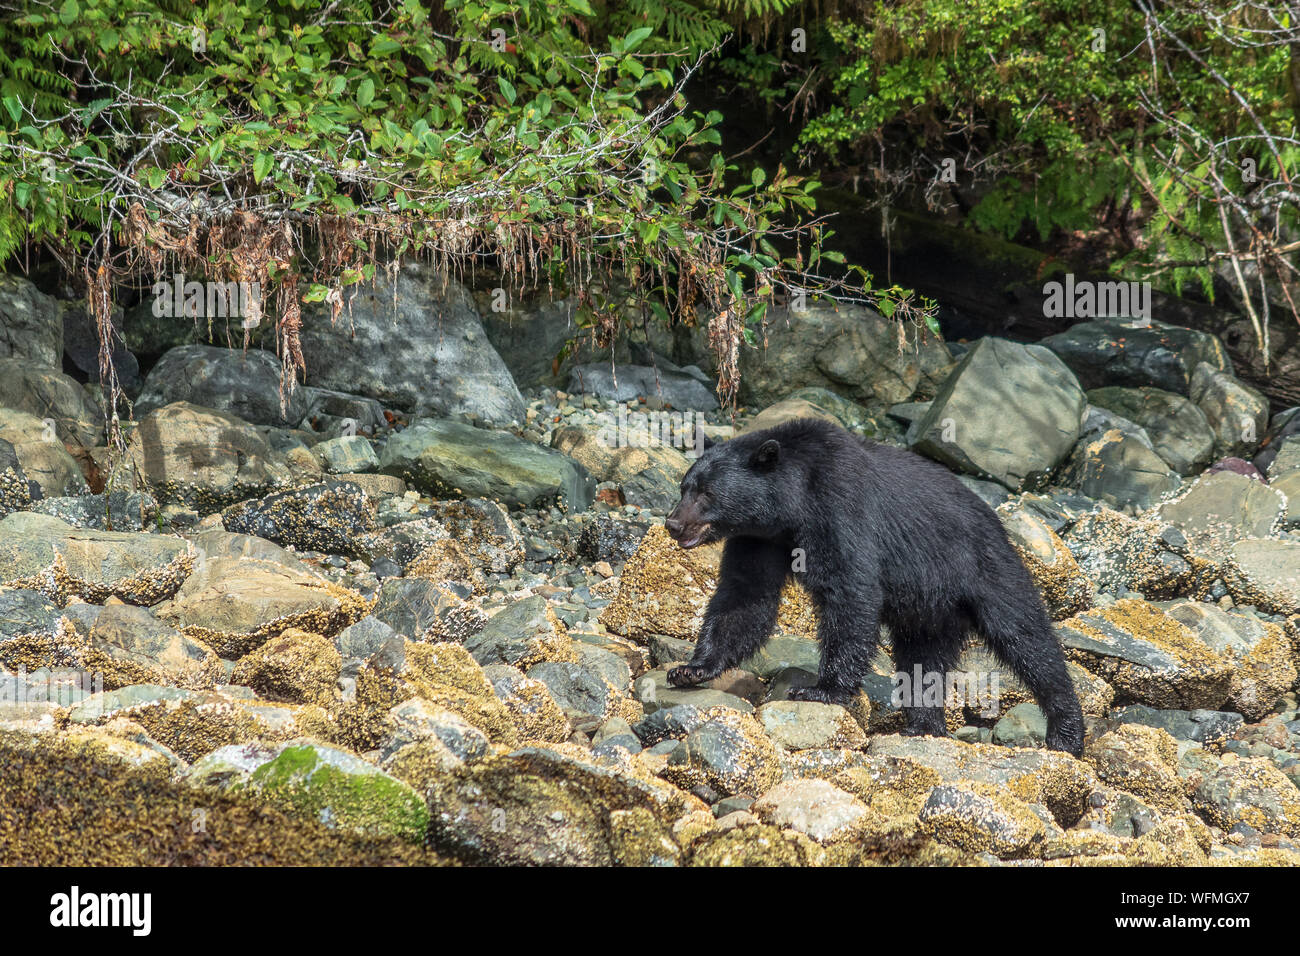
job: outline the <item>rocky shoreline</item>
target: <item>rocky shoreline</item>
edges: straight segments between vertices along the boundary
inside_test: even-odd
[[[0,752],[16,772],[0,784],[0,862],[359,862],[606,865],[1300,865],[1300,517],[1288,505],[1300,476],[1294,410],[1277,411],[1235,376],[1221,344],[1205,333],[1110,320],[1081,323],[1037,346],[987,338],[965,345],[907,333],[866,310],[825,308],[773,320],[764,349],[745,350],[741,413],[718,408],[699,343],[643,340],[615,351],[549,362],[572,329],[562,302],[499,315],[412,266],[333,326],[317,315],[308,378],[282,405],[279,361],[269,353],[180,341],[135,380],[127,459],[108,456],[99,392],[62,371],[78,313],[12,276],[0,283]],[[949,738],[905,738],[886,652],[852,708],[786,699],[817,671],[816,609],[789,584],[775,638],[747,663],[700,689],[668,686],[666,668],[688,658],[717,570],[717,547],[682,552],[661,528],[698,433],[716,440],[800,415],[827,418],[866,438],[903,445],[946,464],[996,509],[1052,612],[1089,725],[1083,760],[1042,749],[1044,722],[1032,698],[975,643],[961,670],[997,684],[988,699],[949,701]],[[59,803],[82,808],[88,840],[72,843]],[[150,334],[139,317],[121,316],[128,346]]]

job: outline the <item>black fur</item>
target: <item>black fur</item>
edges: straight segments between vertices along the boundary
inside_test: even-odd
[[[993,511],[943,467],[904,450],[862,441],[829,423],[801,418],[715,446],[698,458],[681,482],[682,499],[667,519],[666,528],[684,548],[725,538],[718,589],[709,602],[692,661],[669,672],[668,680],[679,687],[709,681],[762,647],[775,626],[781,584],[792,573],[811,594],[820,611],[821,664],[817,684],[791,693],[797,699],[843,703],[857,694],[877,647],[881,622],[891,629],[896,668],[909,675],[918,662],[926,672],[944,673],[955,665],[970,632],[974,630],[1035,695],[1048,720],[1047,746],[1078,755],[1083,748],[1083,718],[1060,648],[1035,586]],[[906,707],[908,734],[945,734],[942,707]],[[805,569],[793,570],[801,553]]]

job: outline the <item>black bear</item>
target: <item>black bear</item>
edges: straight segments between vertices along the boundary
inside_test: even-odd
[[[1084,721],[1059,645],[1032,580],[993,510],[942,466],[899,448],[863,441],[827,421],[796,419],[710,447],[695,461],[681,482],[681,500],[666,519],[665,528],[683,549],[725,539],[718,587],[708,604],[693,658],[666,675],[675,686],[698,685],[739,663],[764,645],[776,623],[781,586],[791,573],[808,590],[818,609],[821,658],[817,684],[793,691],[794,699],[842,703],[856,695],[877,648],[881,623],[890,627],[897,671],[945,674],[955,665],[972,630],[1026,684],[1047,716],[1047,746],[1078,755],[1083,747]],[[905,706],[907,734],[943,735],[946,731],[942,706]]]

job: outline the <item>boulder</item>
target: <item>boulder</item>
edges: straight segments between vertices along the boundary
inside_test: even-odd
[[[1197,473],[1212,461],[1215,445],[1214,434],[1204,412],[1194,403],[1178,393],[1152,387],[1129,388],[1120,386],[1108,386],[1089,390],[1087,396],[1090,404],[1110,411],[1132,421],[1145,429],[1157,454],[1177,474],[1187,476]]]
[[[101,443],[103,432],[103,417],[99,409],[92,403],[83,387],[70,377],[57,370],[44,367],[19,358],[0,358],[0,406],[26,412],[46,422],[52,422],[58,441],[89,448]]]
[[[591,395],[601,399],[630,403],[643,399],[652,399],[662,407],[685,411],[717,409],[718,402],[715,392],[703,374],[695,375],[665,361],[662,367],[603,363],[599,362],[576,366],[572,369],[567,389],[570,393]]]
[[[785,397],[793,388],[814,387],[829,389],[860,403],[874,401],[892,404],[906,401],[919,392],[932,396],[954,362],[944,343],[927,330],[918,332],[903,323],[889,320],[868,308],[811,303],[806,310],[769,309],[759,333],[759,347],[740,349],[741,397],[746,404],[769,405]]]
[[[1156,517],[1181,530],[1193,547],[1212,554],[1219,553],[1241,539],[1268,537],[1277,527],[1285,507],[1283,496],[1275,490],[1249,477],[1225,471],[1201,476],[1177,499],[1164,503],[1157,509]]]
[[[422,419],[390,437],[379,459],[382,472],[402,478],[410,486],[439,499],[473,497],[491,498],[511,507],[558,507],[571,511],[582,511],[594,501],[595,483],[582,465],[559,452],[536,445],[505,432],[486,430],[447,420]]]
[[[1184,395],[1189,393],[1194,372],[1199,364],[1208,363],[1213,369],[1230,372],[1231,366],[1227,352],[1221,341],[1212,334],[1153,321],[1147,328],[1119,320],[1107,319],[1075,323],[1066,331],[1044,338],[1040,344],[1056,353],[1088,389],[1110,386],[1140,387],[1149,386]]]
[[[195,550],[184,540],[159,534],[81,530],[51,516],[16,512],[0,521],[0,584],[37,590],[62,603],[72,595],[99,604],[111,597],[139,605],[153,605],[175,594],[195,566]]]
[[[14,357],[28,363],[55,369],[61,369],[63,348],[63,327],[58,300],[39,291],[31,281],[16,275],[0,275],[0,358]]]
[[[980,338],[944,383],[928,410],[911,431],[912,448],[957,470],[1018,490],[1041,485],[1077,443],[1086,410],[1086,397],[1072,373],[1054,354],[1039,346],[1019,344],[1000,339]]]
[[[1217,654],[1196,636],[1195,632],[1154,605],[1139,600],[1124,599],[1108,607],[1086,612],[1059,624],[1056,631],[1069,659],[1076,661],[1114,687],[1121,702],[1139,702],[1162,708],[1219,708],[1229,695],[1233,667],[1230,662]]]
[[[56,424],[19,410],[0,408],[0,440],[10,446],[25,478],[36,485],[43,497],[79,496],[88,493],[90,489],[78,463],[58,437]]]
[[[184,402],[227,413],[248,423],[262,425],[297,426],[306,412],[303,391],[291,377],[286,383],[282,364],[274,354],[256,348],[234,349],[198,344],[174,347],[164,353],[145,378],[143,389],[135,404],[135,415],[139,417],[176,402]]]
[[[1190,384],[1189,397],[1204,413],[1215,437],[1214,457],[1234,456],[1248,458],[1259,443],[1268,425],[1268,400],[1257,390],[1240,382],[1228,371],[1203,361],[1196,367]]]
[[[336,554],[351,554],[358,536],[374,530],[376,525],[376,505],[357,484],[341,481],[328,482],[274,493],[263,498],[247,500],[226,509],[222,514],[222,522],[227,531],[255,536],[298,549]]]
[[[130,441],[127,460],[161,504],[183,504],[207,515],[246,498],[257,497],[289,484],[293,476],[287,460],[252,426],[227,413],[179,401],[148,413],[141,419]]]
[[[156,608],[157,616],[229,658],[240,657],[290,628],[331,637],[363,616],[369,604],[358,594],[315,575],[265,560],[233,558],[207,558],[172,599]]]
[[[404,262],[391,277],[381,270],[373,284],[348,297],[348,308],[332,320],[325,305],[305,311],[300,335],[308,384],[363,395],[428,416],[467,414],[492,422],[524,421],[524,403],[509,372],[484,331],[477,308],[470,294],[455,279],[436,275],[426,263]]]

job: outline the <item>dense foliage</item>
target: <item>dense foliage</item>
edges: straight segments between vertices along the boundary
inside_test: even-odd
[[[596,11],[584,0],[511,3],[452,0],[431,9],[419,2],[251,0],[191,4],[182,0],[65,0],[28,4],[0,20],[0,256],[26,241],[44,242],[84,275],[95,314],[106,318],[115,282],[180,265],[199,275],[265,284],[287,369],[302,365],[296,342],[302,301],[328,301],[338,315],[345,286],[368,278],[393,255],[425,254],[453,274],[490,261],[514,282],[553,282],[578,293],[598,337],[615,334],[619,315],[599,309],[592,279],[625,275],[658,316],[694,323],[702,313],[719,354],[724,393],[733,388],[737,340],[777,293],[870,293],[837,277],[823,277],[822,226],[810,216],[816,182],[779,168],[739,170],[718,151],[717,116],[692,111],[680,88],[710,44],[727,32],[719,10],[670,6],[652,17],[633,8]],[[895,289],[871,300],[890,312],[903,296]]]
[[[116,289],[176,265],[220,279],[262,281],[288,370],[301,366],[296,344],[302,301],[344,306],[344,287],[366,279],[395,255],[425,254],[452,274],[491,264],[514,286],[551,283],[580,296],[583,318],[599,340],[616,334],[623,309],[600,291],[616,275],[630,282],[648,311],[665,321],[708,322],[725,394],[733,393],[737,344],[777,297],[824,293],[916,319],[922,313],[904,289],[872,290],[869,279],[821,248],[829,234],[816,214],[816,180],[801,170],[852,171],[876,201],[955,208],[969,227],[1043,243],[1062,233],[1105,232],[1116,271],[1179,291],[1193,282],[1211,296],[1224,279],[1266,339],[1270,300],[1290,298],[1299,203],[1289,178],[1300,152],[1296,128],[1300,31],[1282,0],[1218,3],[1100,0],[857,0],[812,4],[786,0],[444,0],[223,0],[55,0],[0,5],[0,258],[40,243],[83,279],[94,313],[105,322]],[[718,112],[694,109],[685,92],[704,61],[731,83],[722,98],[731,119],[781,118],[795,132],[775,155],[744,142],[720,148]]]
[[[761,89],[766,100],[803,122],[796,148],[823,170],[837,166],[865,169],[864,185],[884,204],[918,193],[932,207],[954,206],[971,227],[1039,243],[1063,232],[1104,231],[1113,269],[1132,278],[1148,278],[1175,294],[1193,286],[1213,298],[1215,277],[1225,278],[1263,337],[1271,298],[1292,304],[1300,199],[1290,180],[1300,158],[1300,26],[1295,5],[1275,0],[1235,0],[1206,3],[1150,0],[904,0],[890,3],[867,0],[842,5],[817,21],[803,59],[784,49],[738,56],[729,65],[739,89]],[[1263,278],[1277,279],[1264,295]]]

